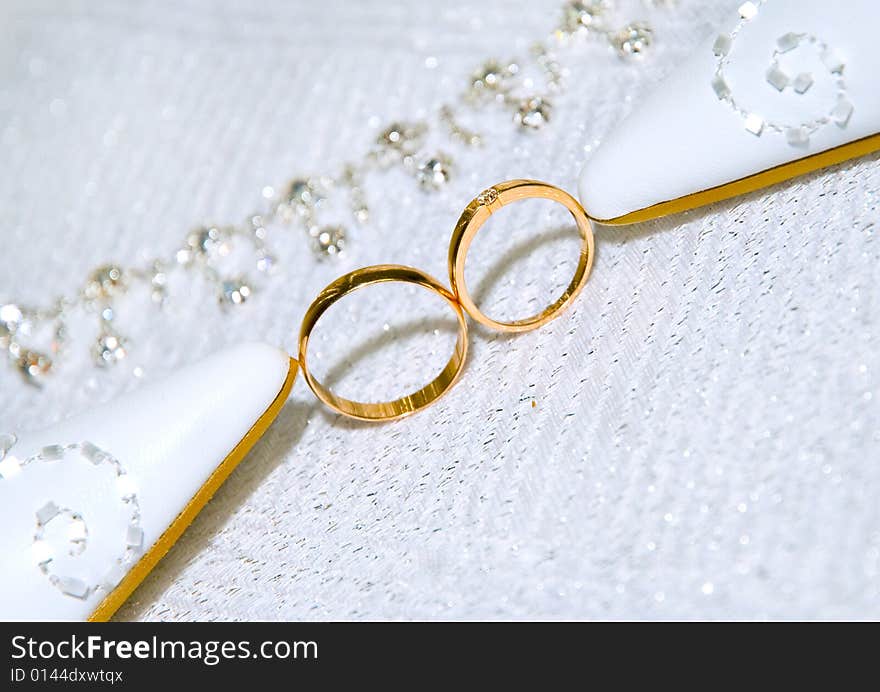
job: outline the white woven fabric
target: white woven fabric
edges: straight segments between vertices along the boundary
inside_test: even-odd
[[[460,385],[437,406],[406,421],[380,426],[359,424],[325,413],[300,381],[276,424],[118,615],[122,619],[639,618],[880,618],[880,336],[877,155],[731,202],[627,229],[597,229],[598,252],[592,278],[573,311],[540,331],[511,338],[473,329],[470,362]],[[330,171],[367,150],[382,125],[396,118],[417,117],[454,98],[483,58],[519,56],[557,23],[559,0],[422,3],[187,1],[56,3],[21,0],[0,8],[0,220],[3,242],[0,299],[36,303],[73,291],[89,270],[108,258],[127,264],[174,249],[187,229],[205,220],[236,221],[254,208],[264,184],[281,184],[297,173]],[[398,171],[371,178],[366,187],[374,213],[368,226],[354,232],[344,261],[316,263],[299,230],[275,241],[281,272],[240,309],[221,311],[206,286],[174,287],[167,311],[133,303],[120,319],[132,340],[131,356],[114,370],[94,370],[87,354],[93,323],[72,323],[70,353],[45,390],[29,389],[11,369],[0,369],[0,429],[21,430],[49,423],[137,385],[136,365],[153,379],[228,343],[259,339],[293,350],[299,317],[316,291],[347,268],[381,262],[406,262],[444,278],[448,236],[460,210],[483,186],[510,177],[539,177],[573,190],[578,170],[590,149],[738,3],[683,0],[672,10],[624,2],[620,18],[650,17],[657,41],[642,63],[626,64],[597,44],[574,50],[568,84],[545,131],[520,135],[501,111],[473,123],[487,135],[483,149],[453,152],[455,175],[443,192],[429,196]],[[322,328],[314,364],[348,394],[403,392],[441,366],[451,342],[442,305],[389,286],[346,303]],[[505,234],[515,217],[504,212],[474,247],[485,275],[496,251],[511,260],[484,287],[496,311],[534,311],[550,286],[563,286],[573,261],[571,239],[522,224],[521,233]],[[542,208],[516,218],[547,221]],[[339,358],[356,366],[337,371]]]

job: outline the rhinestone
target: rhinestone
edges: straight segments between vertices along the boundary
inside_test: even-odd
[[[742,19],[746,20],[750,20],[754,18],[758,13],[758,9],[757,5],[753,2],[749,1],[742,4],[738,9],[739,14]]]
[[[731,95],[731,90],[723,76],[719,74],[716,74],[712,81],[712,87],[715,92],[717,97],[721,100],[727,100]]]
[[[29,383],[37,385],[41,384],[41,380],[50,373],[53,364],[51,359],[45,355],[35,351],[23,350],[20,354],[16,361],[16,366]]]
[[[112,365],[124,359],[127,354],[126,346],[124,340],[117,335],[111,332],[105,332],[99,336],[93,348],[93,358],[96,364],[100,366]]]
[[[42,447],[40,455],[44,461],[53,461],[62,459],[64,455],[64,447],[57,444]]]
[[[565,5],[563,19],[563,28],[570,32],[600,28],[601,18],[609,6],[608,0],[574,0]]]
[[[636,22],[628,25],[615,34],[612,39],[612,43],[620,57],[638,57],[652,44],[652,30],[647,24],[640,22]]]
[[[126,545],[135,549],[139,549],[142,547],[144,534],[142,528],[136,525],[130,525],[127,530],[126,535]]]
[[[20,308],[13,304],[0,305],[0,338],[13,335],[23,321],[23,314]]]
[[[753,113],[745,115],[744,122],[744,126],[747,131],[756,136],[760,136],[764,128],[764,121],[762,117]]]
[[[845,127],[848,123],[854,111],[854,106],[849,100],[841,96],[832,110],[830,115],[833,121],[840,127]]]
[[[203,227],[193,231],[187,236],[186,243],[190,250],[189,255],[185,256],[183,264],[191,260],[193,256],[205,257],[215,251],[219,251],[221,247],[222,241],[220,230],[215,227]],[[180,263],[181,258],[177,257]]]
[[[90,588],[84,581],[74,577],[59,577],[57,584],[58,588],[66,595],[81,599],[85,599],[90,594]]]
[[[517,123],[525,129],[538,129],[544,125],[549,119],[552,106],[549,102],[539,96],[522,101],[514,118]]]
[[[0,462],[0,478],[8,479],[18,475],[21,471],[21,464],[16,457],[10,455],[2,458]]]
[[[449,161],[445,157],[439,156],[429,159],[420,165],[417,172],[417,178],[421,186],[426,189],[436,189],[442,187],[450,178]]]
[[[766,73],[766,79],[768,83],[779,91],[783,91],[790,83],[790,77],[777,65],[773,63]]]
[[[321,257],[339,255],[343,250],[346,242],[344,229],[340,227],[324,227],[316,230],[314,237],[314,246],[315,250]]]
[[[821,59],[823,63],[831,73],[836,74],[842,73],[845,66],[844,62],[837,52],[830,48],[825,48],[821,54]]]
[[[91,300],[108,298],[123,292],[125,288],[123,270],[117,265],[108,264],[98,268],[91,274],[86,285],[85,292],[86,297]]]
[[[793,146],[803,146],[809,143],[810,138],[810,134],[807,128],[802,126],[797,127],[786,128],[786,138],[789,144]]]
[[[799,74],[792,83],[795,91],[799,94],[804,94],[810,89],[814,81],[811,73],[805,72]]]
[[[482,192],[478,195],[477,200],[478,204],[483,206],[487,206],[492,204],[498,200],[498,191],[494,188],[488,188]]]
[[[472,87],[479,89],[496,90],[500,88],[502,82],[506,76],[505,68],[498,61],[490,61],[486,63],[477,71],[472,76]]]
[[[41,526],[45,525],[60,513],[60,509],[54,502],[50,501],[37,510],[36,515],[37,521]]]
[[[263,251],[258,255],[256,264],[259,271],[266,273],[270,273],[274,271],[277,260],[276,260],[275,256],[270,253]]]
[[[165,292],[167,288],[167,274],[161,270],[155,270],[151,278],[151,287],[156,291]]]
[[[395,122],[388,126],[378,137],[377,143],[393,150],[399,151],[407,149],[421,138],[424,133],[423,126],[406,123]]]
[[[239,276],[222,281],[220,289],[220,301],[232,305],[244,304],[251,295],[252,291],[247,280],[243,277]]]
[[[305,179],[294,179],[288,186],[286,197],[288,203],[294,206],[311,206],[316,201],[313,188],[310,182]]]
[[[713,45],[713,51],[716,56],[721,57],[726,56],[729,52],[732,46],[732,37],[728,34],[725,33],[718,35]]]
[[[790,32],[780,36],[777,40],[777,50],[782,53],[791,51],[799,45],[803,35],[792,32]]]

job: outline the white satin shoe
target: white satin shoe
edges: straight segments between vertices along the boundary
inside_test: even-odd
[[[7,620],[103,620],[109,618],[177,539],[277,415],[288,394],[298,367],[285,352],[263,344],[246,344],[223,351],[175,374],[171,377],[43,431],[0,439],[0,585],[0,618]]]
[[[880,49],[877,44],[880,6],[875,0],[776,0],[745,2],[701,49],[680,67],[605,140],[585,166],[579,181],[579,198],[590,217],[612,224],[631,223],[685,210],[775,184],[792,177],[880,149]]]

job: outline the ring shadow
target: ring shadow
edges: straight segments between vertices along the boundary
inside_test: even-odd
[[[281,465],[288,454],[297,444],[307,426],[309,417],[317,405],[288,400],[279,413],[276,419],[184,532],[180,538],[112,617],[113,621],[128,621],[139,619],[175,582],[184,568],[217,536],[218,531],[245,502],[272,472]]]
[[[408,321],[396,329],[394,334],[383,333],[365,340],[359,344],[328,371],[323,383],[329,388],[336,384],[361,362],[374,355],[394,338],[409,338],[429,330],[437,330],[453,335],[457,333],[456,327],[450,320],[434,319]],[[477,303],[488,294],[514,265],[543,246],[571,237],[577,233],[576,225],[552,227],[515,245],[495,260],[481,279],[472,293]],[[519,334],[493,331],[477,323],[471,323],[468,329],[478,333],[481,338],[496,340],[501,339],[515,339]],[[372,427],[383,424],[379,422],[360,421],[355,419],[344,419],[343,425],[352,429]],[[328,421],[339,421],[340,415],[322,408],[319,413]],[[463,372],[467,371],[469,364],[466,360]]]
[[[167,554],[114,615],[113,620],[133,620],[141,616],[173,583],[185,567],[216,535],[216,527],[223,525],[294,448],[305,430],[309,416],[317,410],[328,420],[338,422],[340,415],[331,413],[319,405],[288,401],[273,424]],[[848,161],[763,189],[676,214],[626,226],[615,226],[593,221],[604,242],[623,243],[667,232],[719,212],[731,212],[740,204],[755,200],[762,194],[788,188],[795,184],[807,184],[823,176],[853,167],[867,161],[880,162],[880,152]],[[476,302],[485,297],[515,263],[537,249],[571,234],[573,225],[553,228],[519,243],[499,257],[491,266],[472,292]],[[383,333],[356,346],[349,356],[329,370],[326,380],[327,387],[339,382],[350,369],[388,343],[389,335]],[[413,320],[395,330],[395,336],[409,337],[430,328],[451,332],[449,320]],[[484,338],[513,340],[520,334],[495,332],[478,324],[470,327]],[[345,418],[345,424],[351,428],[372,427],[377,424]],[[600,253],[601,243],[596,243],[596,258]]]
[[[217,535],[207,525],[222,526],[283,460],[300,439],[309,416],[317,410],[327,421],[340,423],[340,416],[318,406],[288,401],[276,420],[182,536],[114,616],[118,620],[136,619],[169,588],[186,565]],[[436,331],[452,335],[457,333],[456,326],[449,320],[434,318],[412,320],[397,327],[393,334],[383,332],[358,343],[328,371],[324,381],[328,389],[338,383],[359,364],[386,346],[392,338],[411,338],[427,331]],[[491,291],[515,263],[542,247],[570,236],[575,226],[562,226],[549,229],[514,246],[494,261],[472,292],[478,302]],[[513,339],[517,334],[499,333],[475,324],[482,337]],[[374,427],[377,423],[345,418],[341,423],[352,429]]]
[[[542,247],[563,240],[577,237],[577,227],[573,224],[564,224],[559,226],[554,226],[528,238],[510,248],[493,262],[471,292],[475,303],[481,303],[517,262],[521,261]],[[523,333],[497,332],[477,322],[474,329],[484,338],[513,340]],[[555,297],[548,301],[548,305],[554,301]]]

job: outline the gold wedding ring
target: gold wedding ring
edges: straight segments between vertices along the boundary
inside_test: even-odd
[[[399,265],[377,265],[356,270],[337,279],[323,290],[307,310],[300,329],[298,359],[304,377],[309,387],[319,399],[335,411],[360,420],[375,421],[391,420],[403,417],[422,409],[434,402],[450,389],[460,376],[464,364],[468,346],[467,323],[461,306],[454,295],[434,278],[417,269]],[[424,387],[413,393],[389,402],[369,403],[350,400],[334,394],[317,380],[309,370],[307,356],[309,338],[316,323],[329,307],[345,296],[359,289],[382,282],[398,282],[418,285],[440,296],[452,307],[458,321],[458,336],[453,354],[440,374]]]
[[[298,359],[305,380],[316,396],[334,411],[359,420],[380,421],[398,419],[425,408],[451,389],[461,375],[468,347],[466,313],[482,324],[501,331],[522,332],[542,326],[561,314],[581,291],[590,273],[594,254],[594,240],[590,221],[580,204],[569,194],[549,184],[528,180],[513,180],[496,185],[484,191],[466,207],[453,232],[448,255],[452,292],[431,276],[417,269],[400,265],[378,265],[355,270],[335,280],[322,291],[307,310],[300,329]],[[308,345],[311,334],[320,317],[338,300],[358,289],[384,282],[398,282],[418,285],[442,297],[454,310],[459,326],[457,340],[453,354],[439,375],[418,391],[389,402],[369,403],[350,400],[334,394],[314,377],[308,367]],[[467,252],[475,235],[491,214],[507,204],[528,198],[549,199],[565,206],[576,222],[582,241],[577,268],[571,282],[560,298],[534,317],[509,322],[496,321],[485,315],[475,304],[467,290],[464,273]]]
[[[498,184],[484,191],[465,208],[453,232],[448,255],[449,270],[452,290],[466,312],[475,320],[493,329],[508,332],[523,332],[539,327],[558,317],[578,295],[588,279],[594,256],[594,240],[590,220],[579,202],[569,194],[555,186],[532,180],[513,180]],[[581,246],[577,268],[570,284],[557,300],[537,315],[509,322],[494,320],[479,309],[468,291],[464,275],[467,252],[475,235],[492,214],[508,204],[529,198],[547,199],[561,204],[568,209],[575,221],[581,238]]]

